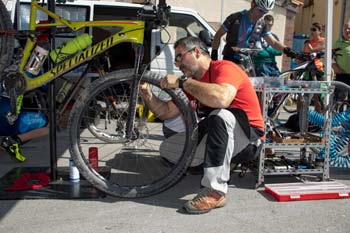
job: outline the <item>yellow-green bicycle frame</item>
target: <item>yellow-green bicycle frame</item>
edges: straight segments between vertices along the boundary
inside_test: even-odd
[[[91,59],[97,55],[107,50],[117,44],[124,42],[129,42],[143,45],[145,25],[144,21],[140,20],[121,20],[99,21],[70,21],[61,17],[45,8],[39,5],[37,0],[31,0],[31,9],[29,25],[29,30],[33,31],[43,27],[59,27],[64,26],[69,28],[74,32],[86,27],[99,27],[103,26],[112,27],[119,27],[120,31],[111,36],[84,50],[72,57],[60,63],[43,74],[34,78],[30,78],[25,72],[25,66],[36,43],[36,38],[34,34],[28,37],[20,63],[19,68],[20,73],[23,75],[26,83],[25,92],[41,86],[53,80],[61,75],[70,71],[81,64]],[[53,18],[57,22],[44,24],[37,24],[36,14],[38,10]]]

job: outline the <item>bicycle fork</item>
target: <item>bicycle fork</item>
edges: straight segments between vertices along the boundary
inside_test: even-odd
[[[136,135],[134,131],[134,128],[137,104],[137,100],[139,92],[139,86],[141,79],[142,75],[139,74],[140,70],[140,67],[144,52],[144,46],[142,45],[138,45],[136,49],[136,53],[135,60],[134,77],[132,80],[130,91],[130,99],[129,104],[128,115],[126,125],[126,130],[125,135],[128,140],[136,139],[138,137],[133,137],[133,135]]]

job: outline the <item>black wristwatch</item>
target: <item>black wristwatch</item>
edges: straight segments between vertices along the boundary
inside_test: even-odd
[[[179,76],[179,88],[183,89],[181,88],[183,88],[183,84],[189,79],[184,75],[183,74],[180,78]]]

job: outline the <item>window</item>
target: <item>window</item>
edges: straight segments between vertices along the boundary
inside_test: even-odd
[[[68,19],[74,21],[84,21],[88,19],[88,7],[79,6],[71,6],[66,5],[62,6],[56,6],[55,10],[58,15],[66,19]],[[19,29],[22,30],[28,30],[29,28],[30,8],[30,4],[21,4],[20,11],[20,18]],[[47,20],[47,15],[46,15],[42,12],[38,10],[37,13],[37,18],[39,21],[42,20]]]
[[[193,36],[198,37],[200,32],[206,28],[199,22],[193,16],[184,14],[176,14],[172,13],[170,17],[169,25],[165,28],[167,30],[162,30],[161,35],[162,43],[173,43],[179,39],[180,39],[187,36]]]

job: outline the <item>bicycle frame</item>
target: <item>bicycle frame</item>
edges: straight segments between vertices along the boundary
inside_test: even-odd
[[[19,66],[19,72],[23,75],[26,84],[24,92],[34,89],[43,85],[72,70],[83,63],[88,61],[97,55],[122,42],[130,42],[143,45],[145,28],[145,22],[141,20],[126,20],[92,21],[87,22],[83,21],[70,21],[61,17],[54,13],[39,5],[37,0],[31,0],[31,9],[29,25],[29,30],[34,32],[36,30],[40,28],[51,27],[59,27],[66,26],[74,32],[86,27],[99,27],[103,26],[112,27],[118,27],[120,30],[113,35],[103,40],[91,47],[86,49],[67,59],[61,62],[54,67],[43,74],[34,78],[30,78],[25,72],[25,66],[36,43],[36,38],[34,33],[28,37]],[[38,9],[57,21],[55,23],[39,24],[36,23],[36,17]],[[138,69],[138,65],[134,64],[137,71]],[[143,53],[141,51],[139,57]]]
[[[51,81],[72,70],[82,64],[88,61],[112,47],[123,42],[127,42],[138,45],[135,52],[134,78],[131,84],[130,99],[128,113],[128,119],[126,123],[126,128],[125,132],[126,138],[132,140],[133,129],[135,120],[136,109],[138,94],[138,88],[142,75],[139,75],[144,52],[144,37],[150,28],[147,23],[147,19],[143,20],[120,20],[98,21],[70,21],[61,17],[39,5],[37,0],[31,0],[31,9],[29,25],[29,33],[20,63],[19,64],[18,72],[22,75],[22,79],[16,81],[24,83],[19,90],[14,87],[8,89],[11,101],[11,110],[7,117],[9,122],[14,122],[17,118],[21,101],[22,94],[28,91],[41,86]],[[76,32],[86,27],[103,27],[117,27],[117,32],[111,36],[86,49],[59,63],[47,71],[43,74],[33,78],[28,77],[25,71],[25,67],[37,42],[35,30],[42,28],[60,27],[69,28],[69,32]],[[168,23],[168,14],[171,8],[167,6],[165,0],[160,0],[158,6],[162,8],[155,16],[153,8],[151,14],[143,14],[144,18],[158,19],[158,26]],[[36,24],[36,17],[38,9],[55,20],[55,23],[50,23]]]

